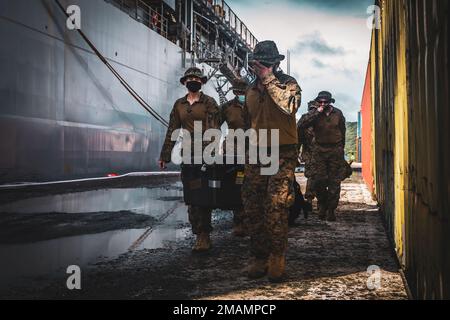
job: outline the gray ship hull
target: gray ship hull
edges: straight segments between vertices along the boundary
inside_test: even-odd
[[[77,32],[66,29],[66,19],[53,0],[0,0],[0,119],[0,182],[50,181],[99,176],[115,173],[158,170],[156,164],[166,129],[150,116],[129,94],[90,49]],[[81,28],[107,59],[144,99],[167,120],[174,101],[185,93],[185,89],[179,84],[179,79],[184,71],[181,48],[103,0],[71,0],[70,4],[77,4],[81,9]],[[212,85],[204,89],[206,93],[217,97]],[[70,3],[60,0],[64,6]]]

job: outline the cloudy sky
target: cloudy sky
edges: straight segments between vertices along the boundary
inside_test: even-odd
[[[319,91],[326,90],[332,92],[336,99],[336,106],[342,109],[348,121],[356,121],[357,112],[360,108],[360,104],[369,54],[371,30],[366,26],[368,16],[366,12],[369,5],[373,4],[373,0],[226,0],[237,15],[248,27],[259,41],[271,39],[276,42],[281,53],[285,54],[287,50],[291,50],[291,75],[297,79],[303,90],[303,98],[302,107],[298,116],[306,111],[307,102],[314,99]],[[286,72],[286,60],[280,66]]]

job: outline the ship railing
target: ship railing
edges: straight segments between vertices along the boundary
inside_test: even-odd
[[[234,31],[249,48],[253,50],[258,42],[256,38],[250,31],[247,27],[238,17],[235,13],[230,7],[224,0],[203,0],[203,3],[214,12],[215,16],[224,24],[229,27],[230,30]]]
[[[140,0],[136,0],[136,19],[140,21],[144,24],[164,37],[167,38],[168,34],[168,20],[157,11],[147,4]]]
[[[118,7],[123,11],[128,13],[132,17],[156,32],[162,36],[168,39],[168,19],[159,12],[150,6],[146,3],[140,0],[108,0],[112,3]]]

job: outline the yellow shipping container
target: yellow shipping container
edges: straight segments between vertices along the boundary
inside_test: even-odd
[[[449,143],[448,64],[448,0],[380,0],[375,2],[381,9],[381,29],[373,31],[370,60],[372,99],[372,139],[375,195],[385,216],[387,225],[400,262],[404,270],[413,295],[417,298],[430,299],[450,299],[450,219],[449,204],[450,193],[449,180]]]

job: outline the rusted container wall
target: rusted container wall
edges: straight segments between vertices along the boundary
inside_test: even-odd
[[[372,155],[372,112],[371,89],[371,75],[370,62],[367,70],[361,106],[361,151],[362,173],[363,178],[368,187],[371,192],[373,192],[374,184],[373,178]]]
[[[383,212],[399,258],[414,296],[420,299],[450,299],[450,272],[449,177],[449,147],[448,62],[448,0],[380,0],[375,3],[381,7],[382,28],[373,32],[370,63],[372,99],[372,139],[375,188],[375,193]]]

